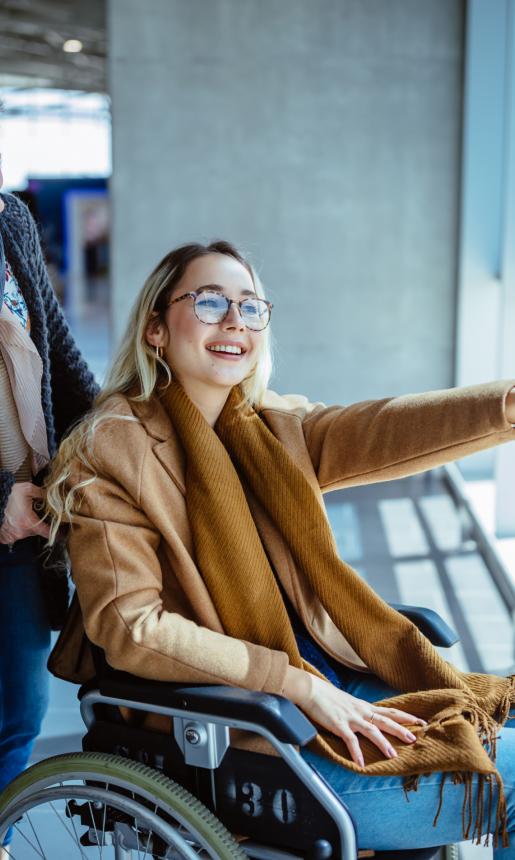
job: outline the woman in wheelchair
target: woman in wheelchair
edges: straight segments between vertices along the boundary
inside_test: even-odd
[[[515,698],[511,679],[460,672],[444,660],[413,623],[390,607],[340,558],[323,508],[322,492],[403,477],[515,439],[515,379],[330,407],[299,396],[280,396],[266,389],[271,370],[269,321],[272,309],[251,266],[230,243],[218,242],[207,246],[187,245],[168,253],[148,278],[134,306],[128,327],[94,411],[65,440],[55,461],[47,498],[55,532],[60,523],[71,521],[69,547],[75,584],[88,638],[103,649],[110,666],[150,680],[226,685],[280,694],[293,701],[318,728],[318,736],[301,754],[322,774],[354,814],[360,847],[396,850],[442,844],[493,832],[496,858],[515,858],[515,733],[504,727]],[[60,659],[75,664],[76,656],[69,644]],[[246,736],[232,741],[243,746],[256,742]]]

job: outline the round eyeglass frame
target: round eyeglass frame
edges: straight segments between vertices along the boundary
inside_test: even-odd
[[[262,331],[266,329],[270,321],[273,304],[270,302],[258,296],[249,296],[240,300],[233,300],[216,290],[201,289],[203,290],[190,291],[174,299],[168,303],[166,307],[169,307],[190,297],[194,299],[193,309],[196,317],[202,324],[211,325],[215,325],[224,321],[227,317],[230,311],[231,305],[234,304],[238,306],[239,313],[242,320],[247,328],[252,331]],[[224,299],[227,303],[227,309],[223,317],[215,322],[209,322],[200,318],[197,312],[196,301],[198,297],[210,292]],[[242,314],[241,305],[253,297],[266,305],[268,310],[268,318],[266,324],[261,328],[253,328],[247,324]]]

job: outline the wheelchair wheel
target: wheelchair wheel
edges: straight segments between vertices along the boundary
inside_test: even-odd
[[[247,856],[219,820],[197,799],[181,786],[154,769],[117,756],[100,753],[74,753],[53,757],[36,764],[18,776],[0,795],[0,845],[9,827],[13,827],[13,838],[9,851],[13,860],[47,860],[87,860],[94,858],[121,860],[170,860],[208,858],[215,860],[248,860]]]

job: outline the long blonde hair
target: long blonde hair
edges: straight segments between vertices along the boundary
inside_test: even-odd
[[[146,332],[150,320],[156,312],[163,318],[171,295],[191,262],[197,258],[217,253],[233,257],[249,272],[257,295],[264,298],[264,289],[254,269],[231,243],[224,241],[217,241],[206,245],[191,243],[174,249],[163,258],[146,280],[132,308],[125,334],[113,359],[104,385],[91,410],[61,443],[46,481],[46,511],[51,519],[49,544],[54,544],[60,524],[69,521],[74,503],[80,490],[94,481],[96,476],[91,460],[95,432],[99,425],[109,419],[137,421],[135,417],[119,415],[109,410],[109,400],[114,394],[123,393],[134,402],[149,401],[158,386],[165,386],[171,382],[170,368],[146,340]],[[252,372],[241,384],[245,402],[255,406],[259,406],[272,372],[272,357],[270,332],[268,328],[263,331],[257,362]],[[79,461],[94,475],[89,478],[67,487],[73,461]]]

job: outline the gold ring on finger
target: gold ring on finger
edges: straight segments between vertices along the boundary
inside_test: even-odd
[[[375,712],[372,712],[371,716],[368,719],[369,722],[372,723],[373,723],[374,719],[377,715]]]

